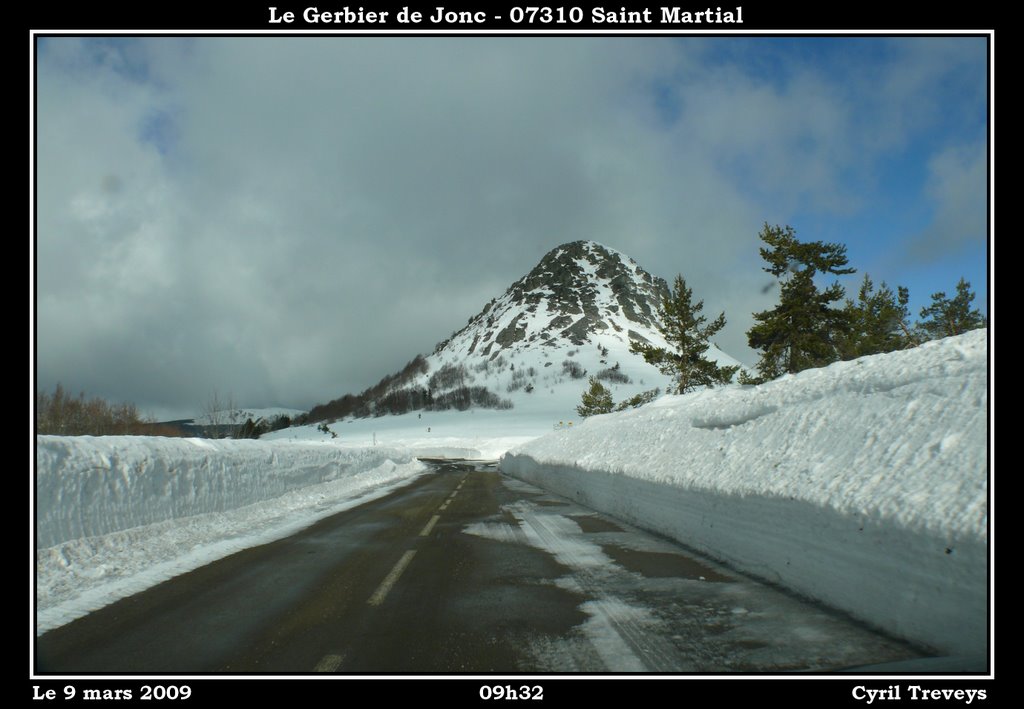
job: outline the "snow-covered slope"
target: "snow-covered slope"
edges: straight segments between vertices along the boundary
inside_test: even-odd
[[[594,417],[571,429],[563,429],[510,451],[502,460],[502,470],[641,526],[663,533],[751,573],[773,580],[899,635],[953,654],[983,654],[986,642],[988,489],[987,438],[987,331],[981,330],[904,351],[833,364],[754,387],[734,386],[661,399],[638,410]]]
[[[536,408],[544,393],[569,391],[576,402],[588,376],[604,373],[606,385],[615,388],[619,400],[655,387],[665,390],[672,381],[629,350],[631,340],[667,346],[657,329],[662,295],[668,292],[666,283],[643,270],[631,257],[592,241],[579,241],[561,245],[545,255],[532,271],[511,285],[502,296],[488,303],[465,327],[437,347],[427,360],[433,373],[445,366],[465,365],[472,377],[520,407]],[[738,363],[713,346],[707,356],[724,364]]]
[[[556,347],[582,346],[594,341],[593,335],[606,335],[628,346],[630,334],[646,339],[658,324],[658,305],[668,286],[662,279],[654,278],[629,257],[615,250],[592,241],[579,241],[561,245],[546,254],[532,271],[511,285],[501,297],[492,300],[466,326],[437,348],[437,352],[453,358],[473,355],[492,359],[500,355],[515,357],[537,346]]]
[[[474,379],[512,401],[515,407],[535,409],[544,392],[567,393],[577,404],[587,376],[605,374],[605,384],[614,389],[618,401],[650,388],[666,389],[672,381],[628,349],[632,340],[667,346],[659,331],[661,297],[669,290],[663,279],[653,277],[626,254],[592,241],[578,241],[561,245],[546,254],[532,271],[512,284],[502,296],[491,301],[458,332],[439,345],[427,359],[433,373],[443,367],[464,364]],[[739,363],[712,345],[707,356],[725,365]]]

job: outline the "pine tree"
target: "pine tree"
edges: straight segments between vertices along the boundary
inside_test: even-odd
[[[611,412],[613,408],[613,401],[611,393],[596,377],[589,377],[590,389],[582,394],[582,402],[576,409],[578,413],[581,417],[587,417]]]
[[[717,384],[730,383],[739,366],[721,366],[706,357],[710,339],[725,326],[724,312],[709,323],[706,316],[701,314],[704,306],[703,300],[694,303],[692,292],[681,275],[677,275],[672,292],[663,296],[659,330],[673,349],[658,348],[646,343],[631,342],[631,351],[642,355],[647,362],[658,367],[662,373],[674,377],[676,384],[676,393],[683,394],[702,386],[712,387]]]
[[[760,249],[760,254],[768,264],[763,270],[778,278],[780,283],[780,302],[775,308],[753,314],[756,323],[747,333],[749,346],[762,352],[757,367],[759,377],[740,379],[746,383],[765,381],[809,368],[823,366],[839,359],[838,343],[848,333],[849,325],[846,312],[831,305],[844,297],[844,290],[838,282],[820,291],[813,281],[818,273],[840,275],[852,273],[856,270],[847,267],[846,247],[840,244],[797,241],[793,227],[770,227],[766,222],[759,236],[767,246]]]
[[[840,348],[843,359],[852,359],[863,356],[888,352],[915,346],[918,342],[909,325],[909,289],[899,286],[895,294],[883,281],[876,293],[870,276],[865,274],[856,302],[846,300],[846,312],[849,328],[841,339]]]
[[[932,339],[962,334],[968,331],[986,326],[986,321],[979,311],[971,309],[971,303],[976,296],[970,289],[970,283],[961,278],[957,285],[957,295],[950,300],[943,291],[932,295],[932,305],[922,308],[920,315],[922,320],[919,324],[920,328]]]

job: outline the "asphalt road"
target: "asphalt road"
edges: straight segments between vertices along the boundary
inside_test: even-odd
[[[922,653],[820,607],[744,577],[672,544],[494,471],[443,467],[380,499],[326,518],[294,536],[238,553],[178,577],[42,635],[36,642],[36,673],[357,673],[670,672],[745,672],[816,671],[907,660]]]

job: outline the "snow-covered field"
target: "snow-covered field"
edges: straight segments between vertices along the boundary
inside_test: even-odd
[[[382,446],[399,448],[413,452],[418,456],[436,456],[497,459],[507,450],[551,431],[558,422],[552,412],[521,411],[517,409],[510,411],[487,410],[423,412],[420,419],[416,413],[365,419],[347,419],[329,424],[329,429],[338,435],[336,439],[318,430],[315,425],[290,428],[266,434],[260,440],[264,442],[283,442],[324,441],[348,449]]]
[[[987,642],[988,482],[987,439],[987,332],[982,330],[909,350],[810,370],[757,387],[732,387],[664,398],[635,411],[596,417],[511,450],[502,460],[503,471],[640,526],[667,535],[742,570],[776,582],[897,634],[949,654],[983,655]]]
[[[833,365],[755,387],[731,387],[661,399],[640,409],[580,421],[573,411],[586,380],[539,381],[533,394],[520,394],[512,411],[435,412],[330,423],[337,439],[310,426],[274,432],[258,442],[128,437],[39,437],[37,447],[37,595],[40,633],[104,604],[239,549],[280,537],[371,494],[377,495],[422,473],[417,454],[503,459],[502,470],[639,526],[665,534],[748,572],[770,579],[898,634],[951,654],[976,655],[985,651],[988,544],[987,332],[983,330],[902,352]]]

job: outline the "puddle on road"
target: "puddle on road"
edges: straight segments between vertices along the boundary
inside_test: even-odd
[[[593,533],[616,532],[624,532],[622,528],[611,521],[591,515],[570,515],[570,518],[579,526],[583,533],[589,534]]]
[[[601,548],[604,553],[627,570],[639,573],[647,577],[675,577],[712,582],[734,582],[735,579],[720,573],[709,566],[690,558],[679,554],[635,550],[612,544],[604,544]]]
[[[530,495],[540,495],[547,494],[545,490],[505,474],[501,474],[501,481],[505,487],[514,492]]]

